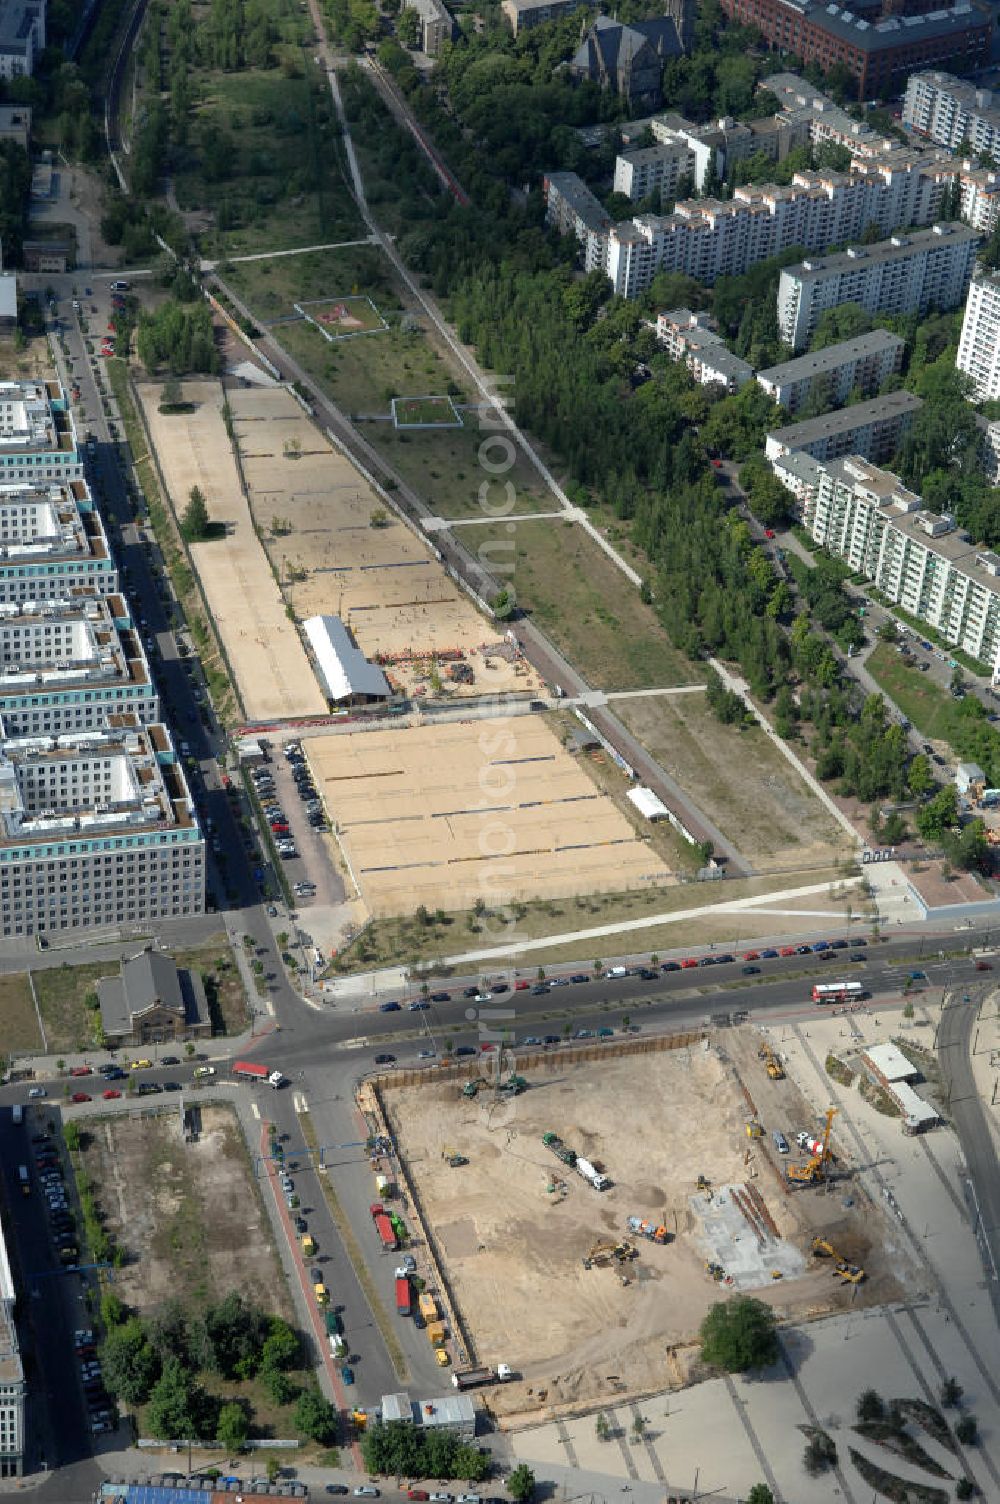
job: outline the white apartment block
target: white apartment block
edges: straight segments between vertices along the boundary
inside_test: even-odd
[[[50,481],[68,481],[82,478],[84,473],[83,461],[78,449],[76,431],[65,395],[58,383],[33,381],[15,382],[0,381],[0,488],[13,484],[37,485]]]
[[[1000,159],[1000,112],[990,91],[944,72],[929,70],[910,74],[901,111],[904,122],[939,145],[954,149],[967,140],[974,155],[985,152]]]
[[[821,462],[847,455],[855,455],[875,461],[886,460],[894,454],[903,436],[923,404],[920,398],[909,392],[901,390],[774,430],[766,435],[765,456],[770,462],[792,450],[804,453]]]
[[[924,313],[933,308],[945,310],[957,306],[965,296],[973,272],[980,236],[965,224],[940,224],[907,236],[896,236],[870,246],[857,246],[839,254],[823,258],[809,258],[781,271],[776,304],[780,337],[795,350],[801,350],[810,339],[824,311],[853,301],[871,313]]]
[[[0,743],[0,936],[24,936],[109,927],[120,929],[204,912],[205,845],[183,772],[166,728],[159,723],[144,728],[134,715],[112,716],[104,731],[76,732],[57,737],[16,738]]]
[[[1000,486],[1000,421],[990,421],[976,414],[976,422],[982,434],[980,453],[980,462],[983,473],[991,486]]]
[[[615,162],[614,190],[636,202],[656,192],[663,200],[676,198],[678,185],[687,174],[694,181],[695,165],[695,154],[686,143],[670,143],[635,149],[619,154]]]
[[[904,488],[897,477],[855,456],[824,465],[814,498],[804,505],[804,523],[815,541],[843,558],[854,571],[865,574],[889,600],[935,628],[949,642],[992,668],[994,684],[1000,679],[1000,556],[972,545],[951,519],[924,511],[920,497]]]
[[[22,1477],[24,1468],[25,1436],[25,1399],[26,1389],[15,1320],[16,1294],[5,1241],[3,1226],[0,1222],[0,1479]]]
[[[811,398],[818,398],[831,407],[843,405],[855,389],[868,396],[875,392],[887,377],[901,370],[905,340],[889,331],[877,329],[857,338],[832,345],[756,373],[756,380],[773,400],[794,415]]]
[[[608,234],[611,227],[611,220],[595,196],[579,176],[572,172],[550,172],[543,177],[543,188],[546,199],[546,222],[561,234],[574,236],[581,247],[584,269],[589,272],[598,269],[605,264]]]
[[[159,701],[139,635],[132,627],[124,597],[101,599],[0,604],[0,739],[53,735],[107,728],[110,716],[133,713],[142,724],[151,724],[159,720]]]
[[[3,0],[0,4],[0,79],[9,80],[31,75],[38,57],[45,47],[46,31],[46,0]]]
[[[685,309],[676,309],[659,314],[655,325],[658,338],[672,359],[682,360],[696,381],[704,385],[720,384],[728,392],[737,391],[753,378],[753,367],[730,351],[721,337],[712,327],[708,315]]]
[[[803,509],[811,505],[816,495],[823,468],[819,462],[809,455],[797,450],[792,450],[771,460],[771,467],[775,476],[781,483],[798,501]]]
[[[0,485],[0,603],[74,599],[80,595],[103,597],[118,593],[118,574],[101,521],[84,480],[77,480],[62,484],[51,483],[39,488]]]
[[[895,137],[882,135],[855,118],[802,77],[790,72],[780,72],[763,79],[758,88],[776,96],[783,117],[801,124],[807,140],[814,145],[829,143],[846,147],[857,158],[880,155],[901,149],[901,144]]]
[[[1000,396],[1000,277],[997,273],[980,270],[973,276],[968,293],[956,361],[957,368],[970,377],[974,384],[975,400],[986,400]]]

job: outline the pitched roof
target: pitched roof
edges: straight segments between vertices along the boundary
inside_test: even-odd
[[[103,1029],[108,1036],[118,1036],[132,1032],[134,1017],[144,1012],[158,1002],[172,1011],[180,1013],[189,1027],[208,1022],[207,1002],[201,977],[187,971],[179,971],[174,961],[163,953],[147,949],[122,963],[120,976],[101,979],[97,986]]]
[[[583,43],[573,58],[572,67],[593,72],[599,59],[607,73],[615,73],[618,67],[631,61],[648,42],[661,58],[680,56],[683,50],[674,20],[667,16],[626,24],[605,16],[598,16],[588,31]]]

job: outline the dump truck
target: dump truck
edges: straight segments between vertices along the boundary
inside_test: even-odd
[[[406,1317],[411,1315],[412,1303],[411,1286],[408,1276],[397,1276],[395,1280],[395,1293],[397,1314]]]
[[[399,1240],[390,1219],[382,1210],[374,1215],[374,1222],[377,1233],[385,1251],[396,1251],[399,1246]]]
[[[577,1172],[597,1191],[603,1191],[611,1186],[612,1182],[608,1176],[598,1171],[592,1163],[583,1158],[577,1157],[574,1166]]]
[[[455,1372],[452,1376],[452,1385],[459,1390],[466,1390],[489,1383],[509,1381],[513,1376],[512,1371],[507,1364],[498,1364],[496,1370],[488,1367],[474,1368]]]
[[[436,1300],[433,1295],[428,1292],[421,1292],[418,1297],[418,1305],[420,1313],[426,1322],[433,1322],[438,1320],[439,1314]]]
[[[669,1235],[667,1229],[654,1221],[633,1216],[628,1216],[627,1221],[628,1230],[658,1244],[665,1244],[668,1240]]]
[[[542,1135],[543,1145],[548,1148],[564,1163],[570,1166],[575,1166],[577,1157],[575,1151],[566,1146],[558,1135],[548,1132]]]
[[[432,1346],[437,1347],[443,1345],[446,1340],[446,1330],[444,1322],[440,1321],[436,1321],[427,1324],[426,1328],[429,1340]]]

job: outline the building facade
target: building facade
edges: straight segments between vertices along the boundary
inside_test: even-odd
[[[524,31],[571,13],[584,4],[586,0],[502,0],[501,11],[516,37]]]
[[[664,60],[682,55],[681,41],[672,17],[666,16],[626,24],[599,14],[587,30],[579,48],[568,65],[569,75],[579,81],[589,81],[625,100],[630,108],[656,109],[662,101],[661,85]]]
[[[205,847],[184,774],[167,730],[160,724],[142,727],[135,716],[113,716],[105,731],[77,732],[58,737],[16,738],[0,743],[0,934],[6,937],[137,926],[164,919],[198,915],[204,911]]]
[[[9,485],[36,485],[50,481],[66,482],[82,478],[84,473],[82,457],[78,449],[76,431],[65,395],[58,383],[30,381],[16,382],[0,381],[0,490]]]
[[[24,1473],[26,1387],[15,1320],[16,1294],[5,1240],[3,1223],[0,1219],[0,1479],[19,1478]]]
[[[32,75],[37,60],[45,46],[46,32],[46,0],[3,0],[0,4],[0,79],[9,80]]]
[[[686,178],[695,181],[695,154],[687,142],[672,142],[623,152],[616,157],[613,190],[636,202],[655,193],[661,199],[676,199],[679,184]]]
[[[965,141],[973,154],[987,153],[1000,159],[1000,111],[995,104],[992,91],[968,83],[947,72],[928,70],[913,72],[907,82],[902,111],[902,120],[916,131],[942,146],[955,150]]]
[[[421,38],[421,49],[427,56],[437,56],[445,43],[453,41],[457,33],[457,27],[450,12],[441,0],[407,0],[407,8],[412,8],[416,12],[420,22]]]
[[[832,345],[790,361],[756,372],[756,380],[773,400],[794,415],[810,400],[819,401],[829,407],[842,406],[855,389],[866,396],[875,393],[887,377],[901,370],[905,340],[889,331],[878,329],[857,338]]]
[[[178,967],[170,957],[157,950],[148,947],[137,955],[122,961],[118,975],[101,979],[97,985],[102,1027],[106,1038],[117,1046],[125,1045],[142,1046],[209,1036],[211,1032],[210,1012],[204,985],[198,973]]]
[[[611,228],[611,220],[595,196],[579,176],[572,172],[551,172],[543,177],[543,189],[546,200],[546,222],[561,234],[574,236],[581,248],[581,258],[586,271],[598,270],[606,261],[608,234]]]
[[[35,737],[106,728],[110,715],[133,712],[143,725],[159,720],[159,700],[139,635],[132,627],[124,598],[116,598],[0,605],[0,738]]]
[[[983,270],[974,274],[969,287],[956,361],[957,368],[972,379],[976,401],[1000,397],[1000,274]]]
[[[940,224],[907,236],[896,236],[874,245],[853,247],[843,253],[823,258],[812,258],[783,269],[778,282],[777,311],[780,337],[795,350],[801,350],[808,342],[825,310],[853,301],[871,313],[924,313],[933,308],[946,310],[957,306],[964,298],[973,272],[980,236],[969,227],[959,224]]]
[[[74,600],[81,596],[109,596],[118,594],[117,569],[102,524],[84,480],[36,488],[0,485],[0,604]]]
[[[920,398],[909,392],[901,390],[777,429],[767,435],[765,449],[766,458],[771,461],[792,450],[802,452],[821,462],[847,455],[855,455],[875,461],[883,461],[892,457],[915,415],[923,405]]]
[[[758,29],[771,49],[792,53],[806,63],[817,63],[826,70],[839,63],[855,76],[859,98],[887,97],[900,92],[911,72],[941,64],[967,72],[987,65],[993,23],[988,12],[967,0],[962,0],[951,9],[932,10],[924,14],[886,15],[867,19],[852,9],[818,0],[721,0],[723,11],[735,21]]]
[[[659,314],[655,325],[658,338],[673,359],[682,360],[696,381],[704,385],[720,385],[729,393],[738,390],[753,378],[753,369],[748,363],[730,351],[722,338],[712,327],[708,315],[685,309],[676,309]]]
[[[1000,556],[971,544],[966,534],[956,529],[953,520],[924,511],[920,496],[907,490],[896,476],[854,456],[824,464],[814,498],[805,504],[802,520],[815,541],[845,560],[855,572],[865,574],[890,601],[939,631],[945,640],[991,668],[995,684],[1000,676]]]

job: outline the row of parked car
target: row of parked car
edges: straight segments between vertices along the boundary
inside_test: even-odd
[[[108,1433],[113,1430],[116,1423],[114,1404],[105,1389],[101,1367],[97,1358],[93,1331],[89,1329],[79,1329],[74,1334],[74,1344],[80,1369],[81,1381],[87,1405],[91,1429],[94,1434]]]
[[[60,1259],[65,1264],[73,1263],[78,1256],[74,1218],[70,1210],[63,1175],[63,1169],[57,1147],[49,1132],[39,1132],[33,1136],[32,1144],[37,1182],[46,1204],[51,1239]]]

